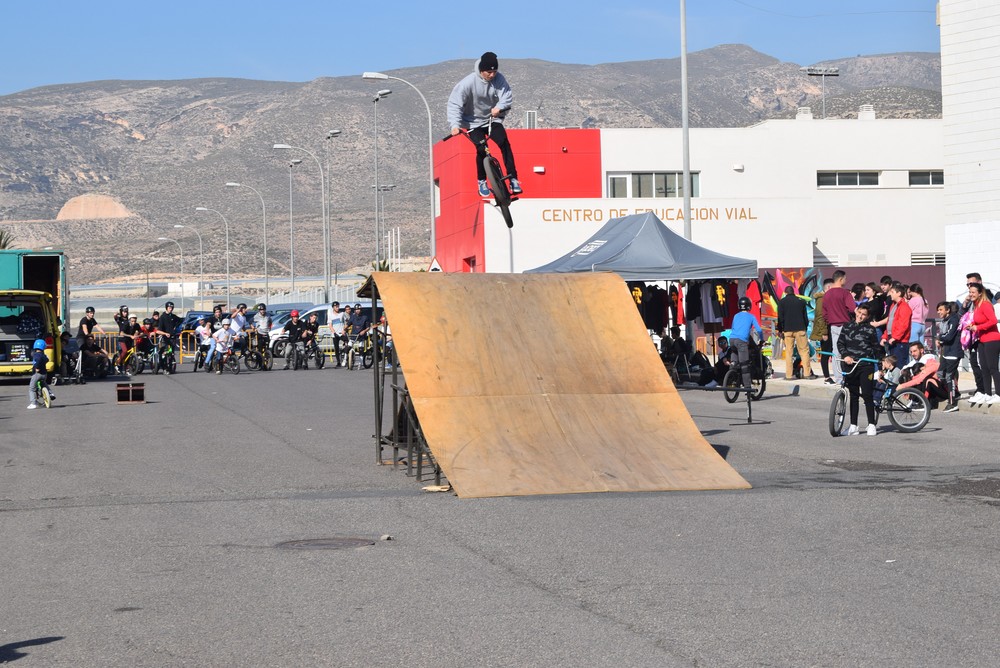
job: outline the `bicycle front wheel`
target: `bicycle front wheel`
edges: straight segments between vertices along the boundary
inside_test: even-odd
[[[240,374],[240,366],[239,359],[236,357],[231,355],[227,357],[225,363],[226,367],[234,374]]]
[[[723,385],[724,388],[740,388],[742,384],[742,374],[736,369],[731,369],[725,374]],[[735,391],[731,391],[728,389],[724,389],[723,394],[727,403],[735,403],[739,397],[740,393]]]
[[[244,354],[244,363],[247,369],[255,371],[260,369],[262,365],[262,356],[260,352],[252,350]]]
[[[843,391],[838,391],[833,400],[830,407],[829,418],[829,431],[832,436],[836,437],[841,435],[846,420],[847,398],[847,394]]]
[[[127,376],[134,376],[141,372],[138,359],[136,355],[132,354],[124,361],[124,370]]]
[[[262,357],[261,369],[268,371],[272,370],[273,366],[273,357],[269,350],[265,350],[261,353]]]
[[[38,394],[45,408],[51,408],[52,402],[51,395],[48,389],[43,382],[39,382],[39,387]]]
[[[323,350],[317,347],[315,353],[316,351],[316,365],[318,369],[322,369],[324,367],[326,360],[326,356]]]
[[[930,415],[930,406],[922,392],[912,388],[906,388],[893,396],[886,410],[890,421],[899,431],[906,433],[913,433],[919,431],[928,423]]]
[[[506,183],[503,179],[499,161],[490,155],[483,158],[483,163],[489,187],[498,205],[505,208],[510,202],[510,194]]]

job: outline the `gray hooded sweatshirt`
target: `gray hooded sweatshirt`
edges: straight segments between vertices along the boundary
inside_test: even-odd
[[[493,121],[502,120],[512,106],[513,98],[511,88],[502,74],[498,72],[492,82],[488,82],[479,75],[480,60],[476,60],[474,71],[457,83],[447,101],[447,117],[450,128],[474,129],[486,125],[489,121],[491,109],[497,107],[501,109],[499,117]]]

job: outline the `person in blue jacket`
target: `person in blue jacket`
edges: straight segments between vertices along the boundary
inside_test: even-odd
[[[743,386],[749,388],[751,384],[751,374],[750,351],[749,343],[752,332],[756,332],[758,341],[762,338],[763,334],[761,326],[754,315],[750,311],[752,304],[750,299],[744,296],[738,300],[739,312],[733,317],[730,336],[730,346],[735,349],[737,361],[741,370],[743,379]]]

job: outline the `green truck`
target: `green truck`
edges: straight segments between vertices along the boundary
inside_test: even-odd
[[[32,345],[39,338],[45,340],[50,373],[58,366],[61,354],[59,335],[63,324],[68,322],[69,305],[65,255],[60,251],[0,250],[0,375],[17,375],[30,374]]]

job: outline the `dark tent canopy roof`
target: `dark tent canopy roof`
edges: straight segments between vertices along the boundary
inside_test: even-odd
[[[667,280],[756,278],[758,274],[756,261],[717,253],[685,239],[671,230],[652,212],[610,219],[602,228],[572,252],[543,266],[528,270],[524,273],[616,272],[626,280]]]

